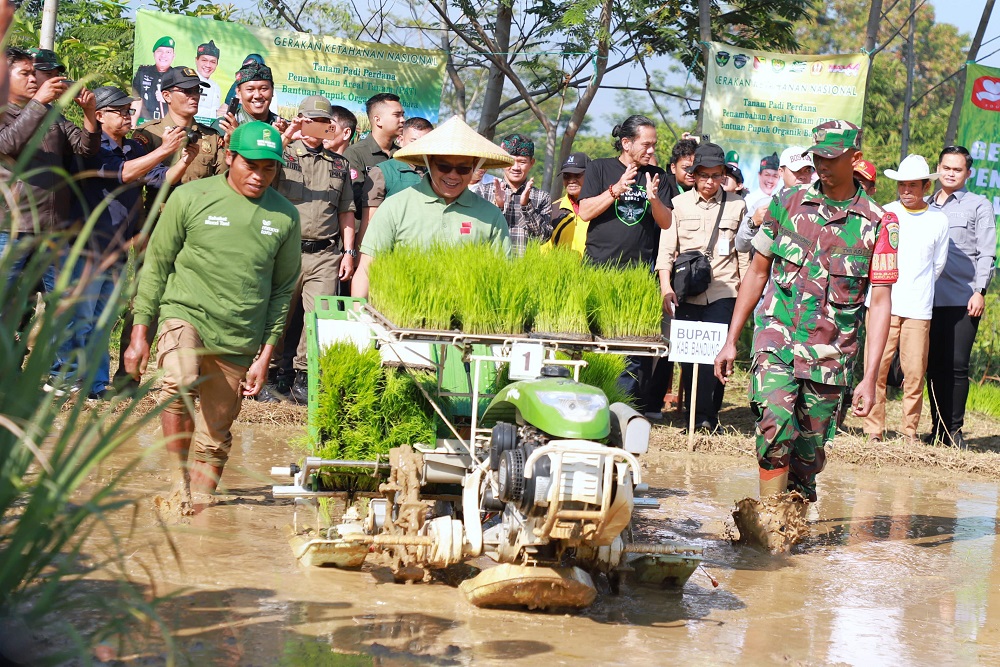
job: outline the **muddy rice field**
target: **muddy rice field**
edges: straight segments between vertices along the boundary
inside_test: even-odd
[[[283,532],[294,516],[291,501],[272,499],[270,470],[301,455],[290,442],[302,435],[302,411],[269,412],[255,403],[242,416],[218,501],[191,518],[164,527],[152,509],[154,495],[168,491],[169,476],[157,429],[151,427],[121,451],[91,482],[99,485],[125,463],[141,457],[122,490],[138,502],[134,511],[120,513],[88,543],[88,558],[98,559],[110,548],[112,532],[124,547],[128,574],[156,596],[173,595],[159,605],[160,627],[172,628],[167,641],[156,630],[96,648],[96,665],[181,665],[261,666],[450,665],[993,665],[1000,664],[1000,454],[1000,423],[971,415],[967,435],[975,451],[964,453],[891,441],[876,451],[855,435],[839,435],[820,481],[818,502],[809,508],[810,535],[787,556],[771,556],[731,542],[733,501],[756,493],[756,472],[745,408],[728,406],[722,420],[731,427],[726,435],[700,438],[692,454],[673,422],[656,428],[650,453],[643,458],[646,479],[660,507],[641,511],[643,531],[704,547],[706,573],[697,571],[681,591],[625,586],[618,597],[603,592],[591,608],[570,614],[476,609],[448,582],[396,585],[377,569],[358,572],[300,567]],[[84,586],[86,596],[113,595],[112,583],[95,577]],[[42,645],[53,639],[42,632],[25,639]]]

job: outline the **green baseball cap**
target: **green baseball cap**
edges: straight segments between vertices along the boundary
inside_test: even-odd
[[[803,156],[810,153],[826,158],[836,158],[853,148],[860,148],[862,131],[859,127],[847,121],[841,120],[833,120],[824,123],[814,128],[813,133],[814,145],[804,151]]]
[[[154,52],[158,49],[162,47],[175,48],[175,40],[171,37],[167,36],[163,36],[155,42],[152,51]]]
[[[307,118],[319,118],[332,119],[332,104],[324,97],[320,95],[313,95],[304,98],[300,103],[298,110],[298,114]]]
[[[52,51],[48,49],[37,48],[33,48],[28,51],[32,57],[35,69],[43,71],[50,71],[57,70],[61,72],[65,72],[65,66],[60,63],[56,54]]]
[[[252,121],[238,126],[233,132],[230,138],[229,149],[249,160],[275,160],[285,165],[281,134],[275,127],[260,121]]]

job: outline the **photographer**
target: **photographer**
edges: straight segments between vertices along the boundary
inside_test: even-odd
[[[133,133],[133,140],[147,152],[154,152],[162,146],[166,133],[173,127],[186,128],[186,139],[182,145],[198,144],[197,154],[181,177],[182,184],[219,174],[226,171],[224,139],[210,128],[198,123],[194,119],[198,109],[204,85],[195,70],[187,67],[175,67],[164,74],[161,84],[163,97],[167,105],[167,116],[145,123]],[[137,386],[124,369],[124,352],[131,340],[133,318],[130,310],[124,319],[120,342],[120,362],[114,378],[114,386],[119,390],[126,386]],[[146,215],[150,214],[160,188],[154,183],[146,183]],[[172,157],[165,160],[161,164],[169,166],[182,158],[183,151],[179,148]],[[156,329],[154,321],[149,329],[150,342]]]

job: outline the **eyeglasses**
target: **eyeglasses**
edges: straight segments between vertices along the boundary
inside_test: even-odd
[[[707,174],[695,173],[695,179],[703,181],[718,181],[722,180],[726,178],[726,174]]]
[[[434,161],[433,163],[437,170],[445,174],[455,172],[461,176],[469,175],[473,171],[474,167],[470,166],[462,166]]]
[[[136,115],[136,110],[130,107],[122,109],[110,108],[100,109],[106,113],[111,113],[125,117],[130,117]]]

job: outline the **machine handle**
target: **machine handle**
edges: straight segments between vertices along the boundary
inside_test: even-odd
[[[291,468],[287,466],[285,467],[272,467],[270,473],[271,476],[292,476]]]

